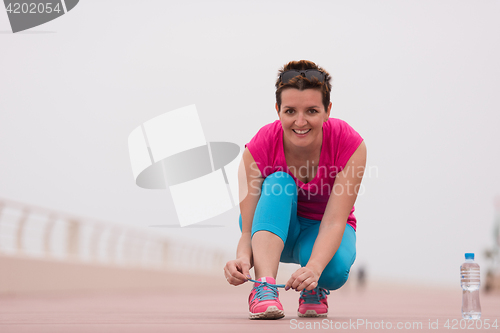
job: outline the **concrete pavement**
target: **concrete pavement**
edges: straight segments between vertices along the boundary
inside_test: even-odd
[[[0,332],[52,333],[107,332],[111,333],[146,332],[264,332],[327,331],[403,331],[440,332],[466,329],[479,331],[479,322],[472,325],[460,321],[461,291],[459,287],[449,290],[420,288],[412,286],[380,286],[368,285],[365,291],[356,290],[352,285],[333,293],[329,296],[330,312],[328,319],[305,319],[297,317],[298,294],[294,291],[280,291],[280,298],[285,308],[286,318],[272,321],[254,321],[247,318],[247,299],[251,284],[234,287],[226,284],[221,273],[221,277],[201,277],[190,275],[174,275],[167,289],[135,291],[41,293],[26,295],[0,295]],[[500,331],[500,327],[484,330],[485,318],[491,326],[496,319],[500,326],[500,295],[489,295],[481,294],[483,331]],[[448,322],[449,328],[443,326]]]

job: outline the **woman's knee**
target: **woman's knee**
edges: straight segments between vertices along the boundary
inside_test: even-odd
[[[293,182],[293,179],[290,174],[287,173],[283,171],[276,171],[276,172],[269,174],[266,178],[267,180],[276,179],[291,179]]]
[[[319,283],[320,287],[331,290],[336,290],[343,286],[347,281],[351,267],[355,260],[356,256],[356,249],[355,247],[356,237],[354,229],[349,225],[347,225],[340,246],[333,258],[325,268],[320,278]]]
[[[335,290],[340,288],[346,283],[349,276],[351,265],[341,264],[333,265],[332,261],[330,264],[326,266],[319,280],[319,286],[326,289],[331,290]]]
[[[262,194],[267,195],[280,195],[285,194],[290,196],[292,195],[296,195],[296,191],[297,191],[295,182],[291,176],[287,173],[280,171],[278,171],[266,177],[262,185]]]

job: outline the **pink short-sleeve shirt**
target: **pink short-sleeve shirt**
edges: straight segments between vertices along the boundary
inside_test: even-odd
[[[296,183],[298,192],[297,215],[306,218],[320,221],[324,214],[329,197],[332,192],[336,174],[342,171],[349,159],[364,139],[348,124],[342,120],[330,117],[323,125],[323,139],[318,169],[314,178],[309,183],[304,183],[293,176],[286,163],[283,146],[283,129],[279,120],[263,126],[253,138],[246,145],[258,166],[261,173],[264,178],[275,172],[280,171],[286,172],[292,176]],[[346,222],[356,230],[356,220],[353,206]]]

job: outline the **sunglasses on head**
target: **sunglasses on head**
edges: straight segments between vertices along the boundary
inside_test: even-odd
[[[289,70],[284,72],[280,74],[280,80],[282,84],[286,84],[294,78],[298,76],[302,76],[308,79],[309,80],[311,80],[315,78],[320,82],[324,82],[325,78],[325,73],[322,72],[316,69],[309,69],[305,70]]]

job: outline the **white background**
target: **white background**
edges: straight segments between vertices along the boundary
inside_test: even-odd
[[[234,252],[239,236],[237,208],[203,223],[203,228],[180,228],[169,191],[141,189],[134,184],[127,147],[128,134],[142,123],[165,112],[196,103],[207,141],[230,141],[243,146],[264,125],[277,119],[274,108],[274,85],[277,69],[290,60],[311,59],[333,75],[332,117],[344,119],[360,133],[367,143],[369,172],[363,182],[366,192],[357,199],[357,263],[367,266],[369,278],[417,282],[437,282],[459,287],[459,268],[465,252],[475,252],[484,270],[488,266],[482,251],[491,244],[494,213],[493,199],[500,191],[499,161],[500,117],[500,35],[500,1],[226,1],[168,1],[82,0],[73,10],[58,19],[22,33],[12,34],[5,10],[0,11],[0,197],[143,228]]]

